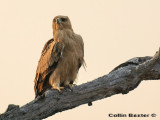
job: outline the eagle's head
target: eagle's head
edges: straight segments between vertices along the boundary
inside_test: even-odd
[[[59,15],[60,16],[56,16],[53,20],[53,25],[52,23],[53,31],[54,32],[58,30],[68,29],[72,30],[72,28],[70,20],[68,17],[69,16],[65,16]]]

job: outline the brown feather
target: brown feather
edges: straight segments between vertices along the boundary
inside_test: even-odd
[[[52,39],[48,41],[45,45],[42,51],[40,59],[38,65],[36,73],[36,76],[34,81],[35,83],[35,88],[34,86],[36,96],[39,95],[43,94],[43,90],[44,92],[47,88],[51,88],[50,87],[48,80],[50,78],[48,78],[52,71],[53,73],[54,69],[55,68],[56,68],[57,63],[61,56],[61,52],[63,51],[64,45],[65,44],[56,42]]]

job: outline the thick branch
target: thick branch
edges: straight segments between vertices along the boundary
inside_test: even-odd
[[[61,94],[54,90],[49,90],[42,96],[19,108],[18,106],[10,105],[6,112],[5,113],[0,115],[0,120],[9,120],[7,119],[14,120],[20,120],[41,119],[46,118],[59,112],[66,110],[71,109],[83,104],[90,103],[93,101],[99,100],[120,93],[125,94],[132,90],[136,88],[142,80],[156,80],[160,79],[160,51],[156,53],[154,57],[137,57],[130,60],[122,64],[117,67],[107,75],[105,75],[96,79],[92,81],[78,86],[74,86],[72,91],[71,93],[68,89],[67,91],[63,91]]]

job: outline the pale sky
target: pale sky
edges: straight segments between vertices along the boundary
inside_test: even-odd
[[[16,104],[21,106],[34,99],[34,79],[39,58],[43,47],[46,41],[52,38],[52,19],[58,15],[65,15],[70,18],[74,31],[82,36],[85,46],[85,58],[87,65],[86,71],[82,68],[80,69],[77,82],[78,85],[94,79],[103,75],[107,74],[115,67],[131,58],[136,57],[153,56],[160,46],[160,0],[78,0],[80,1],[72,0],[18,0],[0,0],[0,74],[0,91],[1,95],[0,100],[0,113],[3,113],[7,108],[8,104]],[[86,104],[70,110],[55,114],[55,115],[46,119],[47,120],[113,120],[117,120],[117,118],[109,118],[107,114],[111,113],[115,114],[120,113],[126,114],[131,113],[140,113],[150,114],[155,113],[159,116],[155,118],[144,118],[144,120],[160,120],[160,81],[143,81],[138,87],[138,88],[125,95],[116,95],[99,101],[93,102],[93,106],[90,107]],[[125,120],[137,120],[134,118],[125,118]],[[118,120],[124,120],[124,118],[118,118]]]

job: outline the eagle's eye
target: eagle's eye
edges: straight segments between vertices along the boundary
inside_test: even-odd
[[[64,22],[68,19],[65,18],[60,18],[61,21]]]

